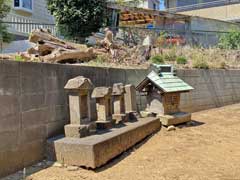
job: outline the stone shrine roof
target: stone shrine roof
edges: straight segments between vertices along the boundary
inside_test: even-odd
[[[64,89],[71,90],[89,89],[93,89],[93,85],[90,79],[86,78],[82,76],[77,76],[79,77],[76,77],[72,79],[69,80],[65,86]]]
[[[108,87],[97,87],[93,90],[92,97],[93,98],[104,98],[106,96],[111,95],[112,91],[112,88]]]
[[[112,95],[118,95],[116,96],[121,95],[125,93],[125,88],[123,84],[121,83],[117,83],[113,85],[113,90]]]
[[[156,87],[164,93],[181,92],[187,92],[194,89],[193,87],[189,85],[181,79],[173,74],[174,73],[162,73],[158,74],[154,71],[153,71],[149,74],[148,74],[146,78],[138,85],[136,89],[139,91],[141,91],[150,83]]]

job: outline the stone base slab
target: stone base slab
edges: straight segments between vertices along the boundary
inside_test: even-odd
[[[183,123],[190,121],[191,121],[191,113],[179,112],[180,113],[176,113],[172,115],[158,115],[158,116],[160,119],[161,123],[165,126],[175,125]]]
[[[116,122],[116,124],[125,123],[123,122],[128,122],[129,118],[129,114],[113,114],[112,117]]]
[[[73,124],[65,125],[64,130],[65,128],[65,133],[66,137],[82,138],[88,136],[95,134],[96,130],[96,124],[95,122],[91,122],[91,123],[84,125]]]
[[[129,116],[128,114],[129,118],[129,121],[135,121],[141,117],[141,115],[137,112],[133,111],[135,112],[128,112]]]
[[[96,121],[97,129],[100,130],[110,129],[114,126],[115,122],[116,121],[113,120],[109,121]]]
[[[101,166],[105,164],[110,160],[118,155],[122,153],[149,135],[161,129],[161,124],[158,118],[143,118],[134,123],[126,123],[126,125],[120,128],[114,128],[109,131],[99,133],[95,135],[84,138],[63,138],[56,140],[52,141],[57,162],[63,162],[67,165],[76,166],[83,166],[89,168],[96,168]]]

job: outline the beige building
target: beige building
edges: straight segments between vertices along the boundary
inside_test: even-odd
[[[12,8],[12,10],[4,21],[8,24],[9,28],[9,32],[18,36],[19,37],[26,37],[33,29],[40,28],[47,28],[53,31],[54,33],[54,20],[53,16],[51,16],[47,9],[47,7],[46,0],[11,0],[10,4]]]
[[[171,12],[175,12],[187,15],[196,16],[207,18],[215,19],[219,20],[236,22],[240,22],[240,1],[238,0],[231,1],[227,0],[191,0],[193,1],[187,0],[166,0],[165,2],[166,10]]]

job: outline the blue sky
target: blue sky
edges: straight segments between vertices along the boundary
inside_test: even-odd
[[[165,8],[164,5],[164,0],[160,0],[160,10],[164,9]]]

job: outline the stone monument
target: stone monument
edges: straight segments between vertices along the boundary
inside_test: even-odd
[[[93,89],[93,85],[90,79],[88,79],[82,76],[77,77],[69,80],[65,86],[65,89],[68,90],[69,94],[69,100],[70,120],[70,124],[65,126],[65,133],[66,137],[76,137],[80,138],[88,136],[94,134],[96,130],[96,125],[94,121],[92,121],[92,115],[90,99],[90,95]]]
[[[128,84],[130,85],[125,85],[125,91],[126,93],[124,95],[125,105],[125,109],[127,113],[133,112],[137,112],[136,94],[136,89],[134,85]]]
[[[126,93],[124,94],[125,108],[126,113],[129,114],[129,120],[136,120],[139,116],[137,108],[136,93],[136,89],[134,85],[130,84],[126,85],[125,86],[125,91]]]
[[[113,98],[113,106],[114,110],[113,119],[116,120],[116,123],[124,122],[128,120],[127,115],[126,117],[125,104],[124,98],[125,90],[124,85],[121,83],[117,83],[113,85],[113,90],[112,94]]]
[[[96,87],[93,91],[93,92],[91,97],[96,99],[97,118],[96,124],[97,122],[97,128],[102,129],[107,129],[111,128],[113,124],[112,115],[112,88],[108,87]]]

